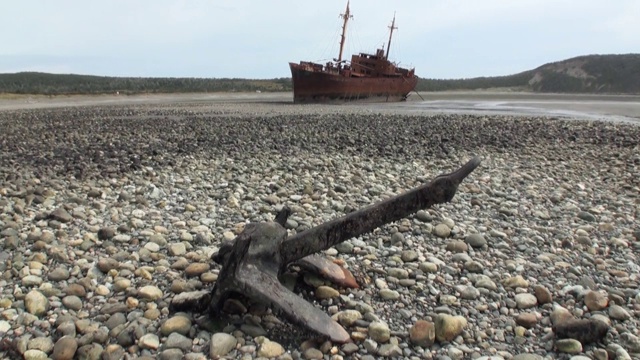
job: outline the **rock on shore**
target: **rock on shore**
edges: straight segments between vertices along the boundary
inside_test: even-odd
[[[360,358],[521,359],[640,356],[640,223],[637,218],[640,195],[640,127],[621,124],[503,116],[397,114],[380,106],[374,110],[365,106],[306,106],[267,104],[178,103],[174,104],[78,107],[0,112],[0,338],[0,357],[114,359],[128,358],[205,359],[215,356],[249,359],[258,357],[299,358]],[[481,166],[461,185],[453,202],[431,208],[325,251],[363,280],[360,289],[343,289],[311,273],[286,274],[298,293],[344,325],[354,342],[334,344],[290,324],[266,306],[234,298],[225,303],[226,314],[212,317],[192,312],[171,313],[168,306],[177,294],[212,288],[221,269],[209,259],[223,241],[233,239],[249,221],[270,221],[283,204],[294,210],[286,226],[292,234],[423,183],[460,166],[475,154],[484,158]],[[562,340],[579,326],[597,321],[599,328],[594,337]]]

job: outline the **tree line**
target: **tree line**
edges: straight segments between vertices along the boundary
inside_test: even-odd
[[[508,76],[482,77],[463,79],[438,79],[420,78],[415,89],[420,92],[504,88],[523,91],[573,93],[601,93],[640,94],[640,54],[625,54],[623,55],[589,55],[543,65],[535,69]],[[245,92],[272,92],[293,91],[291,78],[259,79],[221,78],[175,78],[113,77],[67,74],[69,75],[32,72],[22,72],[11,74],[0,74],[0,93],[56,95],[117,93],[124,94],[157,93]]]

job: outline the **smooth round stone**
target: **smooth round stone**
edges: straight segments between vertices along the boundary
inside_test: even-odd
[[[582,211],[577,214],[577,217],[587,222],[595,222],[596,220],[595,216],[588,212]]]
[[[162,351],[159,355],[157,359],[160,360],[175,360],[192,359],[185,356],[185,355],[181,349],[173,348],[171,349],[167,349]],[[199,358],[194,358],[199,360]]]
[[[286,351],[279,343],[267,340],[265,340],[260,346],[257,352],[257,356],[268,358],[274,358],[282,355]]]
[[[573,318],[573,316],[569,310],[563,307],[558,305],[559,306],[554,306],[554,308],[550,315],[550,317],[552,324],[556,325],[565,321],[569,319]]]
[[[391,289],[385,288],[386,289],[381,289],[379,292],[380,297],[385,300],[396,300],[400,298],[400,294],[396,291]]]
[[[348,254],[352,253],[355,247],[351,242],[347,241],[340,243],[335,245],[334,247],[337,251],[341,253]]]
[[[177,315],[168,319],[162,324],[160,329],[163,336],[167,336],[172,333],[175,332],[185,335],[188,334],[191,328],[192,324],[190,319],[184,316]]]
[[[119,243],[130,243],[131,239],[131,237],[130,235],[122,234],[117,234],[119,235],[114,236],[112,240]]]
[[[456,360],[462,360],[464,357],[464,353],[463,351],[459,349],[454,347],[450,347],[448,350],[448,355],[451,359]]]
[[[105,296],[109,294],[110,292],[109,288],[107,286],[103,285],[98,285],[95,290],[95,294],[101,296]]]
[[[618,305],[614,305],[610,306],[608,311],[609,313],[609,317],[613,319],[623,321],[627,320],[631,318],[631,316],[628,311],[624,309],[624,308]]]
[[[404,243],[405,239],[404,235],[400,232],[396,232],[392,234],[390,240],[392,244]]]
[[[560,352],[572,354],[582,353],[583,349],[582,344],[578,340],[572,339],[559,339],[555,341],[555,345],[556,349]]]
[[[632,353],[640,353],[640,337],[639,337],[628,332],[627,332],[620,334],[620,336],[621,344]]]
[[[468,250],[468,246],[464,241],[458,240],[452,240],[448,242],[446,246],[446,250],[451,252],[454,253],[462,253],[467,251]]]
[[[460,296],[462,299],[471,300],[478,298],[480,295],[480,293],[478,289],[472,286],[466,286],[462,291]]]
[[[436,339],[441,342],[448,342],[452,340],[456,337],[461,334],[464,328],[467,324],[466,318],[459,316],[454,316],[446,314],[437,314],[435,321],[435,333]]]
[[[139,300],[133,297],[128,297],[125,302],[126,306],[130,309],[134,309],[138,307],[139,303]]]
[[[312,348],[308,348],[303,351],[303,358],[307,360],[319,360],[323,359],[323,352],[315,348],[311,347]]]
[[[382,356],[383,357],[398,357],[403,354],[402,353],[402,349],[397,345],[393,344],[382,344],[378,350],[378,355]]]
[[[534,295],[536,296],[538,303],[542,305],[543,304],[551,303],[553,301],[553,297],[551,293],[545,286],[541,285],[536,285],[534,288]]]
[[[419,256],[418,252],[417,252],[413,250],[404,250],[401,254],[401,258],[403,262],[412,262],[417,260]]]
[[[424,348],[427,348],[433,345],[435,341],[435,327],[434,323],[423,320],[419,320],[409,329],[409,335],[411,343]]]
[[[70,275],[69,271],[65,268],[58,267],[49,273],[47,278],[51,281],[61,281],[69,279]]]
[[[452,295],[441,295],[439,300],[441,304],[446,305],[453,305],[457,303],[458,302],[458,298],[456,296]]]
[[[30,349],[40,350],[46,353],[48,353],[52,351],[54,347],[54,344],[51,338],[47,337],[38,337],[36,338],[30,339],[28,343],[27,348]]]
[[[327,299],[336,297],[340,295],[339,291],[331,287],[322,285],[315,290],[315,294],[318,299]]]
[[[62,300],[62,304],[66,307],[72,310],[78,311],[78,310],[82,309],[83,305],[82,301],[78,296],[70,295],[69,296],[65,296]]]
[[[346,326],[350,326],[352,325],[358,320],[362,319],[362,315],[359,311],[355,310],[348,309],[338,313],[338,321],[342,324]]]
[[[536,314],[532,313],[520,313],[516,318],[516,323],[521,326],[527,329],[529,329],[533,327],[537,322],[537,318]]]
[[[65,223],[71,222],[74,218],[63,208],[57,208],[49,214],[50,217],[60,222]]]
[[[198,276],[210,270],[210,265],[205,263],[192,263],[184,270],[185,274],[186,275],[191,277]]]
[[[218,280],[218,274],[211,272],[206,272],[202,274],[201,273],[200,280],[204,283],[212,283]]]
[[[450,235],[451,231],[451,228],[445,224],[444,223],[440,223],[434,227],[433,232],[434,235],[441,238],[446,238]]]
[[[419,220],[423,222],[430,222],[433,220],[433,216],[427,211],[423,210],[419,210],[415,215],[415,217]]]
[[[155,320],[159,318],[161,315],[161,314],[160,310],[156,309],[148,309],[143,313],[144,318],[151,320]]]
[[[151,252],[157,252],[160,250],[160,246],[156,243],[152,242],[149,242],[145,244],[144,248],[150,251]]]
[[[169,245],[169,254],[173,256],[181,256],[185,254],[186,254],[186,247],[184,243],[175,243]]]
[[[163,344],[163,348],[178,348],[186,352],[192,350],[193,340],[181,334],[175,332],[171,333]]]
[[[31,349],[32,350],[28,350],[23,354],[24,360],[47,360],[48,358],[47,354],[41,350],[37,350]]]
[[[233,336],[229,334],[225,333],[216,333],[212,335],[210,343],[210,356],[224,356],[228,354],[231,350],[235,348],[237,343],[237,339]]]
[[[521,276],[517,275],[518,276],[510,277],[508,278],[503,281],[503,285],[507,287],[514,288],[528,288],[529,286],[529,282]]]
[[[350,355],[354,353],[359,350],[359,349],[358,345],[352,342],[342,345],[341,349],[346,355]]]
[[[131,280],[124,278],[117,278],[113,283],[113,290],[116,292],[120,292],[125,290],[129,287],[131,286]]]
[[[482,288],[487,289],[492,291],[496,291],[497,290],[497,286],[494,281],[487,277],[483,277],[476,282],[475,285],[478,288]]]
[[[160,246],[161,247],[163,247],[167,245],[167,241],[163,235],[161,234],[154,234],[149,237],[149,241],[154,243]]]
[[[474,248],[480,248],[486,245],[487,243],[486,239],[485,238],[482,234],[474,233],[476,234],[472,234],[468,235],[465,239],[465,242],[469,245]]]
[[[1,300],[0,298],[0,308],[7,308],[11,307],[12,303],[11,299],[6,298],[2,298]]]
[[[432,262],[422,262],[419,267],[420,270],[426,273],[436,273],[438,269],[438,265]]]
[[[46,314],[50,307],[50,304],[48,300],[42,293],[37,290],[31,290],[25,297],[24,303],[27,311],[31,314],[37,316],[41,316]]]
[[[516,305],[518,309],[527,309],[533,307],[537,305],[537,299],[533,294],[525,293],[520,293],[522,294],[517,294],[515,295],[515,299]]]
[[[470,261],[465,262],[464,266],[467,271],[474,273],[482,273],[484,269],[483,265],[477,261],[472,260]]]
[[[0,333],[4,333],[10,330],[11,329],[11,325],[8,321],[4,320],[0,320]]]
[[[72,360],[76,353],[78,346],[77,340],[73,337],[67,336],[62,336],[56,343],[53,349],[52,359],[57,360]]]
[[[160,345],[160,341],[157,335],[153,334],[144,334],[138,341],[138,345],[143,349],[150,349],[154,350],[158,349],[159,345]]]
[[[368,331],[369,336],[374,340],[379,343],[383,343],[387,342],[390,338],[390,330],[387,324],[379,321],[374,321],[369,324]]]
[[[85,297],[86,295],[86,289],[81,284],[76,283],[72,284],[71,284],[64,289],[64,293],[67,295],[74,295],[80,297]]]
[[[467,253],[463,252],[461,253],[457,253],[452,256],[451,259],[452,262],[461,263],[465,263],[470,262],[472,261],[470,256]]]
[[[154,301],[162,298],[163,296],[163,292],[157,287],[152,285],[148,285],[143,287],[138,291],[138,297],[142,300],[147,300]]]
[[[399,279],[405,279],[409,277],[409,274],[407,270],[400,268],[391,268],[387,270],[387,275]]]
[[[23,277],[21,281],[23,286],[27,287],[38,286],[42,284],[43,280],[40,276],[32,275],[28,275],[24,277]]]
[[[603,293],[599,291],[590,290],[586,292],[584,298],[584,302],[587,307],[590,311],[598,311],[602,310],[606,308],[608,304],[608,300],[607,296]]]
[[[97,266],[100,271],[104,273],[108,273],[110,270],[117,269],[119,266],[119,261],[116,260],[112,258],[100,258],[98,261]]]
[[[447,226],[452,230],[455,225],[455,223],[453,219],[448,218],[444,218],[442,222],[443,224]]]

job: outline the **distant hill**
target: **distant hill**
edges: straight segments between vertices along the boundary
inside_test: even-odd
[[[640,54],[624,54],[622,55],[592,55],[582,56],[543,65],[535,69],[508,76],[492,77],[482,77],[466,79],[447,80],[431,79],[420,79],[416,91],[469,90],[496,88],[508,88],[516,90],[540,92],[573,93],[605,93],[628,94],[640,94]]]
[[[438,79],[420,78],[416,91],[435,91],[493,89],[498,88],[519,91],[570,93],[597,93],[640,94],[640,54],[624,54],[622,55],[586,55],[543,65],[535,69],[508,76],[484,77],[465,79]],[[0,74],[0,93],[57,95],[78,94],[105,94],[118,92],[122,94],[159,93],[216,92],[292,91],[291,78],[284,78],[260,80],[245,79],[185,78],[163,78],[111,77],[68,74],[55,74],[32,72],[23,72],[10,74]]]

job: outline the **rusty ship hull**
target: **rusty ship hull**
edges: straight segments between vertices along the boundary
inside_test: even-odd
[[[314,69],[314,63],[289,63],[291,70],[295,103],[314,103],[352,101],[373,102],[396,102],[406,100],[410,92],[414,90],[418,80],[417,76],[407,76],[370,77],[353,76],[346,70],[332,72],[326,69]]]
[[[373,53],[361,53],[352,55],[350,60],[343,59],[343,54],[348,20],[352,17],[348,1],[345,13],[340,15],[343,20],[342,32],[338,57],[324,64],[305,61],[298,63],[289,63],[292,76],[294,103],[315,103],[324,102],[347,101],[391,102],[406,100],[410,92],[414,90],[418,80],[414,69],[402,68],[389,60],[389,53],[393,31],[398,28],[395,25],[395,14],[391,24],[387,49],[378,49]]]

